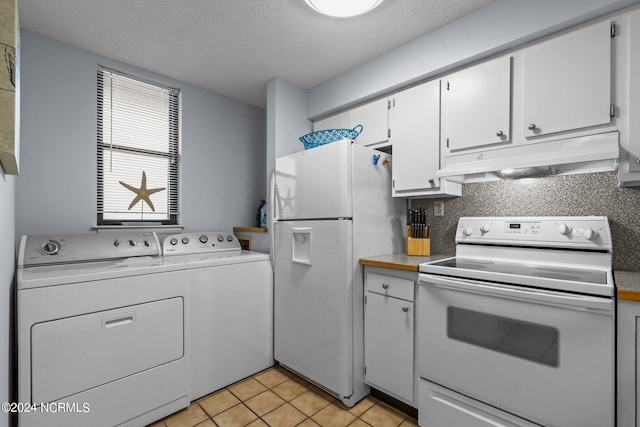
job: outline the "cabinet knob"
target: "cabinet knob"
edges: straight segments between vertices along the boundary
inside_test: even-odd
[[[383,283],[382,286],[383,289],[388,289],[389,285],[387,283]]]
[[[534,130],[535,130],[537,126],[536,125],[532,123],[533,124],[529,124],[528,127],[528,129],[533,131]]]
[[[408,313],[409,308],[408,306],[403,306],[402,311],[406,313],[407,311]]]
[[[433,185],[435,182],[435,180],[434,179],[430,179],[428,180],[429,184]]]
[[[504,132],[502,131],[498,131],[496,134],[497,137],[502,137],[504,136]]]

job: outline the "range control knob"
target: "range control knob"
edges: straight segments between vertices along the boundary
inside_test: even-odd
[[[174,246],[178,244],[178,239],[174,237],[170,239],[170,244]]]
[[[463,234],[466,236],[468,236],[472,235],[473,231],[473,228],[471,227],[466,227],[465,229],[464,227]]]
[[[562,223],[558,228],[559,232],[563,235],[568,235],[572,232],[572,228],[566,224]]]
[[[137,242],[134,240],[129,240],[128,242],[131,247],[136,246]]]
[[[591,241],[595,240],[598,236],[598,232],[590,228],[586,228],[583,232],[583,236],[588,240]]]
[[[487,233],[489,232],[491,228],[489,223],[484,223],[480,228],[481,233]]]
[[[217,239],[219,242],[223,242],[224,241],[224,237],[222,235],[218,235]]]
[[[181,240],[183,244],[188,244],[189,242],[189,238],[185,236],[181,238]]]
[[[58,243],[58,242],[51,240],[41,245],[41,249],[42,253],[46,255],[56,255],[59,251],[60,247]]]
[[[208,237],[206,235],[202,235],[199,237],[199,241],[204,244],[208,242]]]
[[[230,242],[234,241],[233,240],[233,237],[230,235],[227,236],[227,241]]]

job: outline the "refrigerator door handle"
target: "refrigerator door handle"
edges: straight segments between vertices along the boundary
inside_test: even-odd
[[[275,181],[275,173],[276,175],[275,168],[271,174],[269,184],[270,182],[267,209],[268,212],[267,216],[268,228],[270,231],[270,258],[271,262],[272,270],[275,271],[275,231],[274,226],[277,220],[275,216],[276,212],[276,208]]]

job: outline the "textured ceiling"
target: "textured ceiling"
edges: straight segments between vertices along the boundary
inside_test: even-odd
[[[302,0],[19,0],[20,28],[45,37],[184,82],[260,107],[266,104],[266,82],[274,77],[280,77],[301,88],[308,89],[491,2],[493,0],[385,0],[379,8],[363,16],[345,19],[332,19],[310,10]]]

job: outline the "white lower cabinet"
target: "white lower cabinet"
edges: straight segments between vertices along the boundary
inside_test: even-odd
[[[420,398],[419,411],[419,425],[427,427],[534,427],[540,426],[463,395],[420,378],[419,383],[419,394]]]
[[[365,383],[413,407],[417,406],[416,398],[415,349],[414,341],[415,331],[414,298],[417,273],[366,266],[365,271],[365,285],[366,289],[365,300]]]
[[[617,427],[631,427],[640,426],[640,415],[637,410],[640,406],[640,397],[636,385],[640,383],[640,359],[638,351],[638,344],[640,340],[640,302],[618,299],[617,306],[617,404]]]

